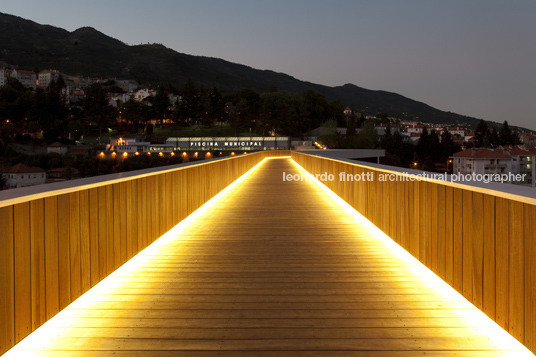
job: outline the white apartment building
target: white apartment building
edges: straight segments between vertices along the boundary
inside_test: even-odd
[[[1,170],[6,172],[0,172],[0,174],[3,174],[7,182],[8,188],[14,188],[30,186],[35,185],[42,184],[46,183],[46,173],[43,169],[35,167],[31,167],[21,163],[15,165],[8,169]]]
[[[57,81],[62,74],[59,71],[55,70],[45,70],[38,73],[38,86],[45,89],[48,88],[52,81]]]
[[[453,174],[506,174],[510,173],[515,174],[526,174],[523,184],[532,184],[534,173],[534,164],[536,161],[536,147],[528,145],[520,145],[516,146],[509,146],[492,149],[488,148],[471,148],[455,153],[452,158],[453,162]]]
[[[465,131],[463,128],[455,127],[450,127],[446,129],[452,136],[456,136],[462,139],[466,138],[465,137]]]
[[[411,134],[409,135],[410,137],[411,135],[412,134],[417,134],[421,135],[425,127],[424,125],[417,125],[413,124],[412,126],[407,128],[407,133]]]
[[[24,87],[31,88],[35,90],[36,88],[37,77],[35,73],[36,72],[25,70],[13,70],[11,73],[11,77],[16,78]]]

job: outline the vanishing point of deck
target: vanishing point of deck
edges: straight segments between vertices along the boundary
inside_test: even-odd
[[[23,355],[40,352],[44,355],[187,355],[239,355],[252,352],[256,355],[271,355],[284,350],[285,354],[383,356],[447,355],[466,356],[531,355],[523,346],[497,327],[480,311],[378,232],[373,226],[336,200],[315,182],[282,182],[282,172],[295,173],[301,169],[289,159],[270,159],[262,162],[229,190],[143,251],[12,349],[8,354]]]

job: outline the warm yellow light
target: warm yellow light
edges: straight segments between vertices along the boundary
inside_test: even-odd
[[[184,152],[183,151],[182,156],[187,156],[187,154],[188,153]]]
[[[68,333],[64,326],[76,327],[77,321],[91,315],[91,309],[102,296],[112,295],[121,287],[130,285],[138,279],[143,272],[154,265],[154,256],[160,254],[167,254],[171,250],[176,250],[177,236],[187,237],[198,231],[200,224],[207,219],[207,213],[210,209],[219,204],[226,204],[237,188],[242,182],[257,172],[265,161],[263,160],[221,191],[182,221],[128,261],[44,324],[24,339],[5,355],[30,356],[40,354],[34,350],[46,348],[51,351],[71,348],[64,344],[61,337],[68,337]],[[58,335],[59,331],[63,331],[66,336]]]
[[[135,152],[135,156],[138,156],[139,154],[139,152]]]
[[[114,158],[116,157],[116,152],[112,152],[111,156]]]
[[[104,152],[100,152],[99,155],[101,158],[105,156]]]
[[[174,156],[175,154],[176,153],[172,152],[171,151],[170,156]]]
[[[151,152],[147,152],[147,155],[150,156],[151,156]]]
[[[159,155],[161,157],[165,156],[164,155],[163,152],[159,152],[158,156]]]
[[[464,301],[468,308],[451,310],[451,317],[466,321],[465,323],[466,327],[477,326],[484,331],[489,340],[490,350],[499,347],[503,349],[522,350],[523,352],[517,355],[532,356],[531,352],[512,336],[486,315],[472,304],[454,289],[394,241],[341,198],[304,169],[295,161],[291,160],[294,165],[301,175],[306,176],[308,180],[303,181],[305,184],[316,185],[322,188],[327,195],[338,203],[339,207],[351,216],[353,220],[346,223],[353,223],[363,228],[366,235],[377,244],[377,249],[385,252],[384,257],[386,259],[393,258],[401,262],[414,272],[415,276],[436,294],[438,298],[444,301],[453,301],[458,300]]]
[[[235,152],[231,152],[230,155],[231,156],[235,156]]]
[[[128,157],[128,153],[126,152],[125,152],[121,155],[125,158]]]
[[[198,152],[195,152],[194,155],[195,158],[199,157],[198,156]]]
[[[205,159],[208,159],[212,157],[212,154],[209,152],[208,151],[205,155]]]

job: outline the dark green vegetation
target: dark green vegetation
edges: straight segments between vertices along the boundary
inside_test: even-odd
[[[182,54],[158,44],[151,44],[131,46],[110,37],[92,28],[84,27],[72,32],[46,25],[42,25],[17,17],[0,13],[0,61],[21,66],[28,69],[57,69],[66,73],[103,77],[135,79],[147,85],[155,85],[162,82],[168,82],[177,87],[182,87],[188,78],[192,78],[194,82],[207,88],[218,87],[224,94],[241,89],[246,88],[259,93],[268,92],[275,87],[283,92],[302,93],[309,89],[325,96],[328,101],[337,99],[359,111],[366,111],[372,113],[387,112],[392,116],[419,120],[432,123],[465,123],[476,125],[477,119],[448,112],[441,111],[424,104],[394,93],[364,89],[351,84],[335,87],[330,87],[301,81],[288,75],[267,70],[259,70],[243,65],[233,63],[220,59]]]

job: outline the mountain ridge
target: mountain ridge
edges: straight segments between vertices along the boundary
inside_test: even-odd
[[[150,44],[129,45],[105,34],[92,27],[84,26],[71,32],[55,26],[39,24],[33,21],[0,12],[0,61],[28,68],[57,69],[66,73],[86,75],[95,77],[130,78],[149,85],[161,82],[167,82],[180,87],[189,77],[198,84],[208,87],[216,86],[225,92],[246,88],[261,92],[268,91],[274,86],[283,91],[299,93],[312,89],[323,95],[329,100],[338,99],[357,110],[365,110],[371,113],[386,112],[390,115],[433,123],[449,124],[466,123],[473,127],[479,119],[454,113],[442,111],[424,103],[399,94],[383,90],[371,90],[349,83],[339,86],[331,87],[297,79],[287,74],[267,69],[263,70],[217,58],[184,54],[158,43]]]

